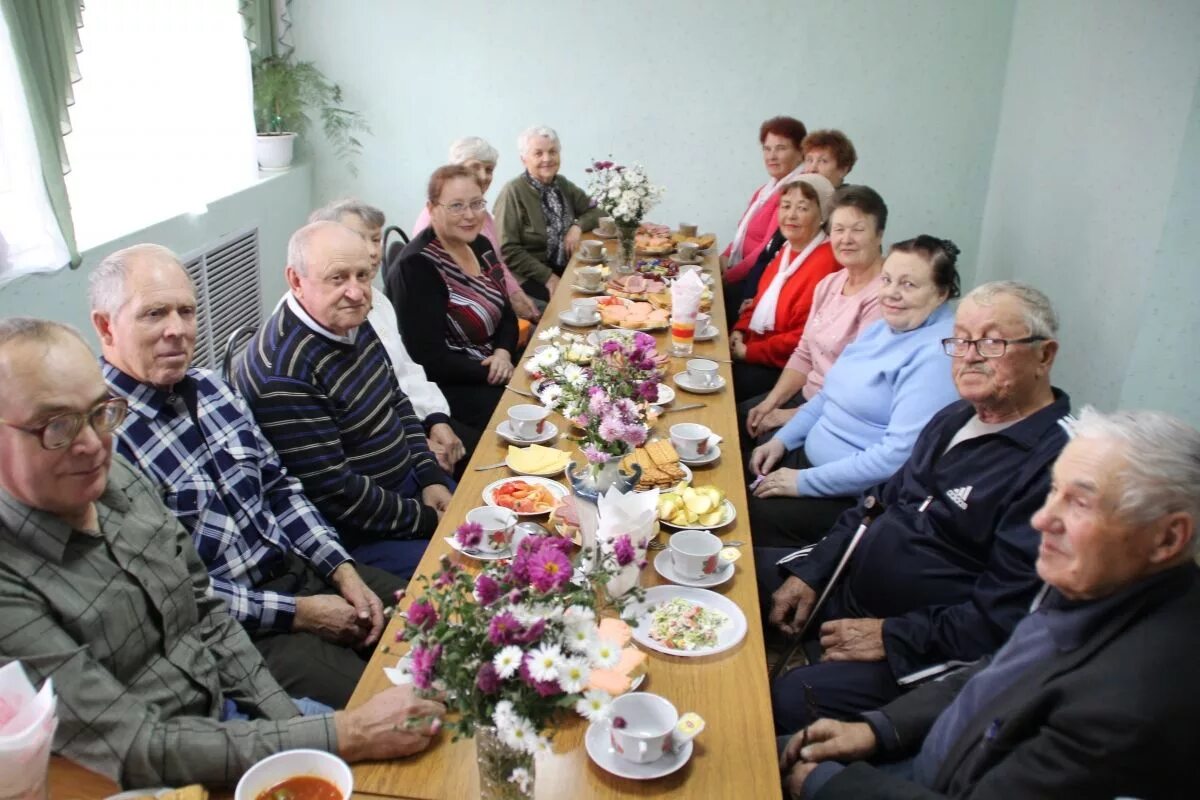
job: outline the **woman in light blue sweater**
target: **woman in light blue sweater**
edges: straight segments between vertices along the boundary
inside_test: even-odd
[[[921,430],[935,413],[958,397],[940,340],[953,334],[953,311],[946,303],[959,295],[959,278],[956,268],[958,249],[952,242],[925,235],[893,245],[882,268],[879,300],[883,319],[869,326],[842,352],[826,376],[824,387],[768,442],[755,449],[749,463],[749,471],[760,478],[748,503],[756,546],[787,546],[818,541],[861,492],[889,478],[906,461]]]

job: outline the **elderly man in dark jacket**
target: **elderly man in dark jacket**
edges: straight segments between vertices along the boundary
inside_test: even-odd
[[[1034,288],[1013,281],[983,284],[965,297],[956,314],[954,337],[943,342],[961,400],[938,413],[922,432],[909,460],[889,481],[872,490],[856,508],[846,512],[822,542],[799,552],[763,549],[757,552],[760,585],[769,623],[790,635],[798,634],[847,551],[871,501],[885,508],[869,525],[806,634],[813,663],[785,674],[772,686],[777,732],[792,733],[820,716],[846,718],[894,699],[913,683],[996,651],[1026,612],[1039,584],[1033,569],[1038,537],[1028,521],[1047,495],[1050,467],[1068,440],[1063,424],[1069,413],[1069,398],[1051,386],[1050,370],[1057,351],[1055,314],[1047,298]]]
[[[790,741],[781,760],[790,797],[845,798],[1031,798],[1194,797],[1195,721],[1200,715],[1200,697],[1190,680],[1200,667],[1200,644],[1194,629],[1200,614],[1200,572],[1193,560],[1197,550],[1196,522],[1200,512],[1200,431],[1155,411],[1106,415],[1085,408],[1071,442],[1054,465],[1052,490],[1032,521],[1041,534],[1036,569],[1046,584],[1029,614],[993,658],[923,686],[876,711],[864,713],[861,722],[818,721]],[[844,768],[839,763],[869,757],[885,760],[913,757],[882,770],[860,762]]]

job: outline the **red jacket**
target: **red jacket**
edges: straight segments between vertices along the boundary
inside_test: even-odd
[[[755,308],[779,271],[784,252],[783,248],[763,272],[754,301],[741,315],[734,326],[734,330],[742,331],[747,349],[746,362],[783,369],[798,344],[809,316],[816,286],[825,277],[841,268],[834,257],[830,243],[826,241],[817,247],[784,284],[777,304],[774,330],[759,335],[748,328]]]

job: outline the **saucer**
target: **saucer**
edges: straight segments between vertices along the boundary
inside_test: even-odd
[[[606,261],[605,253],[603,253],[599,256],[594,258],[583,256],[585,255],[579,254],[576,258],[577,262],[584,265],[595,266],[603,265]]]
[[[589,289],[579,284],[571,284],[571,288],[578,293],[590,295],[597,295],[605,293],[606,289],[603,284],[593,289]]]
[[[662,777],[675,772],[687,763],[693,752],[693,741],[689,740],[675,753],[669,752],[656,761],[642,764],[629,761],[616,754],[611,745],[609,724],[602,722],[590,724],[585,734],[585,747],[590,758],[602,769],[620,777],[637,780],[647,780]]]
[[[698,394],[708,394],[717,392],[724,388],[726,381],[724,377],[718,374],[715,383],[711,385],[701,385],[693,383],[690,379],[688,372],[684,371],[676,374],[672,376],[673,380],[677,386],[686,391]]]
[[[658,384],[658,392],[657,399],[654,404],[660,406],[671,403],[675,400],[676,394],[674,389],[663,383]]]
[[[472,553],[467,553],[462,545],[452,536],[443,538],[451,548],[457,552],[468,557],[481,561],[494,561],[513,558],[513,553],[511,547],[507,547],[503,550],[495,553],[481,551]]]
[[[506,419],[497,425],[496,432],[500,437],[513,444],[518,445],[540,444],[552,441],[559,435],[559,428],[551,421],[545,421],[544,430],[540,435],[530,439],[523,438],[517,435],[511,426],[510,420]]]
[[[721,452],[719,445],[713,443],[705,455],[695,458],[688,458],[680,457],[681,463],[693,466],[701,466],[709,464],[720,458]]]
[[[694,341],[707,341],[715,339],[719,334],[719,329],[710,323],[704,330],[695,332],[694,337]]]
[[[558,318],[560,322],[568,326],[575,327],[591,327],[598,324],[602,318],[598,311],[588,320],[581,320],[574,316],[570,310],[565,310],[559,313]]]
[[[677,253],[673,253],[668,257],[675,263],[682,265],[699,265],[703,263],[704,257],[698,250],[697,254],[697,258],[690,260],[685,259]]]
[[[732,578],[735,571],[733,563],[725,561],[719,559],[720,566],[714,574],[697,579],[687,578],[677,574],[674,568],[669,547],[659,552],[654,561],[654,567],[661,576],[674,583],[686,586],[705,588],[721,585]]]

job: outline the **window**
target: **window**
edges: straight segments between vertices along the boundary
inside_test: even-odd
[[[65,138],[71,169],[66,178],[79,250],[86,250],[182,213],[203,211],[209,202],[244,188],[257,180],[249,55],[236,0],[176,0],[148,3],[143,0],[107,0],[86,5],[81,33],[82,51],[77,58],[82,79],[74,86],[75,102],[70,111],[73,131]]]
[[[0,12],[0,283],[18,275],[56,269],[67,263],[69,255],[46,193],[32,127],[14,53],[8,45],[10,38],[4,16]]]

